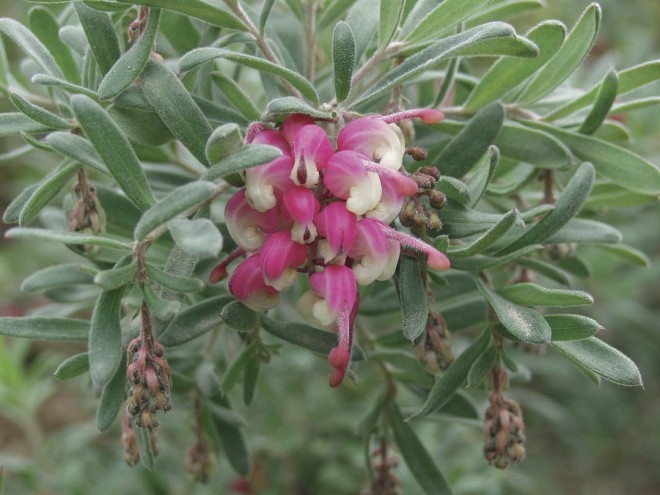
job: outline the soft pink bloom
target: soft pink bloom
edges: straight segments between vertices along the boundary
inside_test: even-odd
[[[253,167],[245,171],[246,196],[249,203],[252,207],[262,212],[274,208],[277,204],[279,199],[285,191],[294,186],[289,178],[293,163],[293,159],[288,156],[283,156],[271,162],[266,164]]]
[[[296,268],[306,262],[308,255],[308,251],[306,245],[292,241],[289,231],[284,230],[275,233],[269,236],[265,243],[261,253],[261,257],[264,282],[278,291],[282,291],[287,289],[295,283],[297,276],[297,272]]]
[[[381,176],[380,178],[382,190],[380,201],[374,208],[365,213],[368,218],[374,218],[382,221],[388,224],[394,221],[400,213],[404,205],[407,196],[400,194],[394,181]]]
[[[263,243],[263,233],[271,233],[276,231],[278,227],[278,214],[275,208],[261,212],[252,208],[247,201],[245,189],[241,189],[232,196],[227,203],[225,210],[225,220],[230,235],[237,245],[247,251],[255,251],[260,248]]]
[[[405,147],[404,139],[399,128],[395,125],[387,125],[381,116],[367,116],[355,120],[344,127],[338,135],[337,144],[339,150],[350,150],[358,152],[370,159],[378,162],[382,165],[393,170],[401,169]]]
[[[385,235],[381,227],[381,221],[367,218],[360,220],[357,224],[357,234],[354,242],[349,252],[349,257],[359,262],[352,267],[357,282],[361,285],[368,285],[379,279],[389,262],[390,246],[389,240]]]
[[[287,116],[281,126],[280,131],[292,149],[293,147],[298,130],[307,125],[316,125],[315,121],[309,116],[304,114],[298,114],[294,113]]]
[[[319,241],[318,254],[328,263],[336,259],[343,263],[355,239],[357,226],[357,219],[356,215],[346,209],[346,204],[340,200],[329,205],[316,215],[314,222],[320,235],[326,239]]]
[[[294,186],[283,194],[283,215],[294,224],[291,230],[291,238],[296,242],[303,244],[308,244],[314,241],[317,235],[317,229],[314,223],[314,217],[319,212],[320,204],[311,190],[304,187]]]
[[[328,161],[335,151],[324,129],[317,125],[307,125],[300,128],[296,134],[293,147],[294,161],[290,176],[291,180],[297,185],[301,185],[310,188],[314,187],[319,181],[319,171],[326,167]]]
[[[260,254],[256,254],[247,258],[236,268],[231,277],[228,284],[231,294],[250,308],[256,311],[263,311],[275,307],[279,301],[279,292],[274,288],[268,285],[264,281],[262,267],[262,260]]]
[[[362,215],[376,206],[380,199],[382,191],[381,183],[377,174],[367,171],[363,164],[364,156],[354,151],[339,151],[333,155],[328,164],[324,180],[325,185],[337,198],[345,199],[347,209],[357,215]]]
[[[250,142],[252,144],[263,144],[272,146],[277,148],[286,156],[291,156],[291,146],[282,133],[271,129],[264,129],[257,133],[256,133]]]

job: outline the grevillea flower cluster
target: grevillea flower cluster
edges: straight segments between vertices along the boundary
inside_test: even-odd
[[[415,237],[395,230],[390,224],[397,218],[407,198],[418,194],[418,184],[404,171],[403,158],[406,149],[404,136],[395,122],[419,116],[426,123],[436,123],[444,117],[438,110],[422,109],[384,116],[367,116],[351,121],[340,130],[334,146],[325,129],[308,116],[300,114],[288,115],[278,131],[256,123],[249,128],[246,142],[275,146],[283,155],[271,162],[245,171],[245,187],[234,194],[226,204],[225,219],[230,235],[246,257],[236,268],[229,281],[229,291],[252,310],[264,311],[277,306],[281,292],[292,286],[300,273],[308,274],[311,289],[299,299],[298,308],[304,319],[312,326],[337,331],[339,344],[329,353],[328,360],[334,369],[329,384],[336,388],[342,381],[349,367],[353,338],[353,326],[359,303],[359,286],[366,286],[377,280],[387,280],[394,274],[402,248],[425,256],[430,268],[441,270],[449,268],[447,256]],[[225,261],[211,275],[212,281],[223,277],[227,270]]]

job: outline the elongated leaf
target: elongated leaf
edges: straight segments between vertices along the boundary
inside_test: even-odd
[[[105,386],[112,378],[117,371],[124,353],[121,341],[120,319],[121,315],[121,299],[123,295],[123,289],[102,292],[95,305],[90,324],[89,347],[89,356],[90,374],[93,382],[98,386]]]
[[[229,367],[224,374],[220,385],[220,389],[223,394],[227,394],[235,385],[243,372],[248,362],[255,354],[257,351],[255,344],[251,344],[246,347],[233,362]]]
[[[568,274],[563,270],[557,267],[555,264],[546,262],[535,258],[520,258],[515,261],[516,264],[522,266],[540,274],[563,285],[570,286],[571,280]]]
[[[552,330],[552,341],[568,341],[585,339],[604,329],[600,324],[594,320],[585,316],[569,314],[555,314],[551,315],[546,315],[545,318]]]
[[[94,57],[99,68],[103,74],[107,74],[120,56],[120,51],[119,44],[112,20],[109,14],[92,8],[79,1],[73,3],[90,45]]]
[[[333,115],[331,113],[320,110],[318,110],[302,100],[291,96],[292,97],[284,97],[273,99],[268,105],[263,120],[272,120],[277,117],[284,115],[285,116],[291,113],[299,113],[308,115],[315,119],[332,119]]]
[[[6,238],[23,239],[31,239],[69,244],[80,245],[87,244],[123,250],[130,250],[130,246],[122,242],[112,239],[98,236],[88,235],[65,231],[31,228],[13,228],[5,233]]]
[[[517,283],[498,290],[497,293],[513,303],[528,306],[570,306],[586,304],[592,304],[593,300],[592,296],[586,292],[575,290],[551,289],[532,283]]]
[[[337,338],[336,334],[316,329],[304,324],[278,321],[265,317],[262,320],[262,325],[265,330],[283,340],[326,356],[337,344]],[[354,361],[364,360],[364,354],[358,346],[354,345],[352,351],[351,358]]]
[[[50,134],[46,137],[45,142],[54,149],[84,166],[94,169],[106,175],[110,175],[110,172],[101,160],[91,143],[80,136],[65,132],[56,132]]]
[[[257,69],[260,71],[278,75],[290,83],[315,105],[318,105],[318,96],[315,90],[309,81],[297,73],[291,70],[262,58],[218,48],[206,47],[193,50],[182,57],[179,62],[179,70],[182,72],[187,72],[202,64],[213,60],[217,58],[223,58],[233,62]]]
[[[406,22],[402,28],[401,34],[401,38],[409,42],[420,41],[436,36],[456,26],[459,22],[482,9],[486,5],[492,0],[445,0],[434,9],[419,23],[411,26],[410,22]]]
[[[158,296],[150,286],[145,284],[142,289],[142,293],[145,301],[149,307],[153,315],[162,322],[169,322],[179,313],[181,306],[181,302],[177,300],[167,300]]]
[[[158,337],[158,341],[166,347],[172,347],[184,344],[212,330],[219,328],[222,324],[219,314],[224,306],[234,299],[230,296],[224,295],[214,297],[197,304],[188,307],[183,310],[175,317]]]
[[[398,283],[401,308],[402,328],[403,335],[409,340],[413,342],[425,331],[429,311],[426,292],[422,280],[421,268],[418,259],[404,256],[400,259],[399,266]]]
[[[257,353],[248,362],[243,373],[243,400],[245,405],[248,406],[252,403],[254,396],[259,375],[261,359]]]
[[[111,291],[132,283],[135,279],[137,265],[134,261],[123,266],[119,266],[109,270],[105,270],[97,273],[94,278],[94,283],[102,287],[107,291]]]
[[[602,140],[560,129],[554,126],[538,123],[525,122],[526,124],[542,130],[557,137],[568,146],[575,155],[582,160],[592,162],[598,173],[611,179],[619,185],[634,192],[656,195],[660,192],[660,171],[656,166],[633,153],[625,149]]]
[[[601,17],[601,9],[598,4],[592,3],[587,7],[574,27],[568,35],[564,43],[545,66],[540,70],[517,100],[523,105],[533,103],[549,93],[565,80],[583,60],[589,52],[594,43],[599,29]]]
[[[248,448],[246,439],[242,429],[235,424],[227,421],[224,415],[215,414],[215,408],[211,408],[214,425],[222,446],[233,469],[241,476],[247,476],[251,469],[251,457]],[[217,396],[212,399],[214,403],[224,408],[231,409],[231,405],[226,397]]]
[[[466,207],[462,207],[453,204],[449,204],[442,210],[443,226],[443,233],[447,234],[452,238],[456,239],[471,236],[488,230],[501,221],[503,215],[480,212]],[[521,215],[520,220],[516,225],[520,227],[524,227],[523,215]]]
[[[488,42],[499,37],[515,37],[515,32],[508,24],[495,22],[473,28],[458,34],[444,38],[410,57],[375,83],[367,94],[355,102],[355,106],[365,104],[379,97],[384,93],[432,67],[436,66],[451,57],[468,53],[471,46],[481,42]]]
[[[583,134],[593,134],[601,125],[609,113],[616,98],[618,90],[618,75],[613,69],[608,72],[603,81],[596,96],[596,99],[591,110],[580,127],[578,131]]]
[[[271,10],[274,4],[274,0],[265,0],[262,7],[259,18],[259,32],[264,34],[265,27],[268,19],[270,15]]]
[[[599,248],[631,264],[639,266],[650,267],[652,263],[648,255],[642,251],[630,246],[623,244],[612,245],[610,244],[604,244],[599,246]]]
[[[555,204],[555,209],[547,215],[519,238],[500,251],[500,254],[510,253],[524,246],[543,242],[567,224],[579,211],[589,195],[595,179],[595,171],[592,165],[584,162],[577,170],[563,191],[560,197]]]
[[[2,33],[14,41],[18,47],[35,61],[44,71],[53,76],[60,78],[65,78],[52,55],[37,37],[28,29],[17,21],[7,18],[2,18],[0,21],[0,33]]]
[[[459,180],[451,176],[443,175],[437,181],[434,187],[434,189],[441,191],[449,198],[455,201],[459,204],[464,205],[468,204],[471,200],[470,191],[466,184]]]
[[[201,163],[208,166],[205,154],[206,143],[212,132],[212,128],[197,105],[181,82],[169,69],[153,60],[149,60],[143,71],[141,79],[141,87],[147,100],[168,128]]]
[[[24,188],[22,192],[5,208],[2,219],[5,224],[17,223],[20,217],[20,213],[24,206],[30,199],[40,184],[36,183]]]
[[[467,257],[481,253],[502,237],[507,232],[519,221],[518,210],[514,209],[502,217],[502,219],[472,243],[470,245],[453,250],[449,250],[448,253],[450,260]]]
[[[181,14],[199,19],[207,23],[220,27],[235,30],[243,31],[247,30],[246,26],[236,17],[229,12],[214,5],[210,2],[206,0],[187,0],[183,1],[177,0],[115,0],[116,2],[130,5],[137,4],[155,8],[171,10]]]
[[[542,248],[542,245],[529,245],[504,255],[496,257],[478,255],[470,257],[466,259],[460,258],[452,260],[452,268],[465,271],[474,272],[478,272],[495,268],[515,261],[522,257],[527,255]]]
[[[350,27],[346,22],[340,21],[335,27],[332,40],[333,46],[332,54],[334,73],[334,86],[337,103],[343,101],[349,94],[351,87],[351,82],[355,61],[355,40]]]
[[[120,357],[121,359],[119,366],[114,375],[104,388],[101,397],[97,411],[96,418],[96,425],[98,430],[102,432],[108,430],[111,426],[124,403],[125,395],[127,360],[126,353],[122,352]]]
[[[156,455],[154,451],[150,435],[148,429],[141,427],[139,427],[133,423],[133,427],[135,432],[135,438],[138,448],[140,462],[148,471],[153,471],[155,467],[155,457]]]
[[[74,126],[69,122],[38,105],[32,103],[19,94],[11,91],[9,93],[9,98],[17,109],[33,120],[40,123],[49,128],[62,129],[68,129]]]
[[[186,212],[192,208],[199,206],[211,197],[215,189],[214,183],[198,181],[189,183],[175,189],[144,213],[135,228],[134,237],[136,240],[141,241],[151,232],[177,216]]]
[[[467,378],[467,388],[476,388],[482,385],[485,377],[492,369],[495,363],[497,355],[497,348],[494,346],[490,346],[483,352],[473,364],[470,369]]]
[[[46,9],[41,7],[34,7],[29,12],[29,21],[30,29],[34,34],[50,51],[53,57],[67,79],[76,84],[80,84],[80,73],[76,62],[67,45],[63,43],[59,36],[60,26],[52,13]]]
[[[608,224],[592,220],[582,219],[577,218],[571,220],[558,231],[544,241],[549,244],[574,243],[608,243],[615,244],[621,242],[623,238],[622,234],[615,228]]]
[[[379,24],[378,12],[380,7],[379,0],[364,0],[359,2],[353,2],[345,17],[346,21],[353,33],[355,40],[356,51],[355,58],[356,62],[360,60],[372,43],[373,40],[377,35]]]
[[[17,113],[9,112],[0,114],[0,137],[15,135],[21,132],[42,132],[51,130],[51,128],[35,121],[22,113]]]
[[[0,335],[37,340],[74,341],[83,341],[87,339],[89,331],[89,321],[83,320],[60,318],[32,317],[0,317]]]
[[[492,307],[504,327],[516,337],[525,342],[532,343],[546,343],[550,341],[551,337],[551,329],[541,314],[532,309],[517,305],[510,302],[488,288],[477,278],[475,278],[478,288]]]
[[[609,115],[624,113],[632,111],[639,109],[646,108],[650,106],[660,105],[660,97],[648,97],[646,98],[641,98],[625,102],[613,104],[609,112]],[[607,123],[611,123],[609,120]]]
[[[624,354],[595,337],[583,340],[566,342],[553,342],[553,347],[570,360],[613,383],[625,386],[642,386],[642,377],[636,365]]]
[[[192,220],[182,219],[174,219],[168,223],[168,227],[177,247],[183,251],[192,255],[198,259],[202,259],[212,257],[216,257],[222,248],[223,244],[223,238],[215,224],[208,219],[202,218]]]
[[[126,137],[102,107],[84,95],[77,95],[72,98],[73,110],[81,126],[97,152],[121,188],[136,206],[143,211],[151,207],[154,202],[154,198],[144,173],[136,155]]]
[[[245,146],[216,163],[212,165],[204,175],[203,178],[207,180],[212,180],[230,175],[247,169],[256,166],[271,162],[281,156],[282,152],[277,148],[272,146],[260,144],[251,144]]]
[[[19,225],[24,226],[33,222],[43,208],[47,206],[50,202],[64,187],[79,168],[77,164],[66,161],[59,166],[45,177],[40,183],[30,198],[25,204],[21,211],[19,219]]]
[[[490,146],[488,153],[482,160],[474,174],[467,180],[467,185],[470,191],[470,199],[468,206],[473,207],[477,204],[485,192],[493,177],[500,159],[500,152],[498,146]]]
[[[54,265],[38,271],[26,278],[21,285],[21,290],[27,292],[33,292],[77,285],[87,285],[93,282],[93,277],[81,269],[82,265],[79,263],[65,263],[67,264]]]
[[[465,21],[466,27],[470,27],[494,20],[503,20],[519,16],[525,14],[530,11],[546,6],[543,0],[504,0],[496,2],[485,8]]]
[[[85,87],[71,83],[63,79],[44,74],[37,74],[32,77],[31,82],[34,84],[57,87],[74,94],[83,94],[97,100],[97,96],[96,92]]]
[[[561,45],[566,34],[566,27],[558,21],[546,21],[532,28],[525,36],[539,47],[540,53],[538,57],[531,60],[527,59],[504,57],[499,60],[486,72],[473,89],[464,105],[467,111],[474,111],[499,98],[528,78],[548,61],[557,51]]]
[[[72,356],[61,363],[54,372],[53,374],[57,379],[62,381],[71,379],[81,375],[89,370],[89,361],[87,352],[83,352]]]
[[[405,2],[402,0],[381,0],[380,3],[379,19],[378,38],[378,46],[383,47],[387,46],[393,37],[401,19]]]
[[[214,164],[243,147],[244,143],[238,124],[224,124],[215,129],[207,142],[205,151],[208,162]]]
[[[147,272],[150,278],[159,284],[171,290],[178,292],[196,292],[204,288],[204,284],[202,280],[195,278],[182,276],[166,272],[150,264],[147,264]]]
[[[487,347],[492,333],[487,328],[449,367],[432,388],[427,398],[425,403],[420,410],[406,420],[409,421],[426,416],[437,409],[445,405],[452,397],[465,381],[473,364],[479,357]]]
[[[158,29],[160,14],[160,9],[151,9],[149,12],[149,18],[146,26],[139,38],[129,50],[117,60],[107,73],[101,82],[98,88],[98,95],[101,100],[105,100],[113,98],[121,93],[140,75],[146,64],[152,50]]]
[[[427,495],[437,495],[452,494],[452,490],[444,476],[435,463],[432,457],[410,426],[404,420],[400,410],[395,402],[391,401],[388,405],[388,417],[394,438],[404,460],[418,483]]]
[[[220,72],[212,72],[211,75],[213,81],[224,94],[227,98],[245,117],[251,121],[259,121],[261,115],[259,110],[252,100],[236,81]]]
[[[242,332],[249,332],[253,331],[258,327],[260,320],[259,315],[239,301],[235,301],[226,305],[220,314],[220,317],[227,326],[235,330]]]

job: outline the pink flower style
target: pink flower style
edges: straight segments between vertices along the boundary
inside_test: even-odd
[[[404,136],[394,122],[419,116],[426,124],[441,121],[444,115],[438,110],[421,109],[384,116],[369,115],[350,122],[338,133],[336,150],[324,129],[307,116],[298,114],[288,115],[278,132],[259,123],[248,129],[247,142],[273,145],[282,151],[281,157],[269,163],[245,171],[245,187],[234,194],[227,203],[225,217],[229,233],[240,249],[216,267],[212,275],[214,282],[224,277],[228,262],[243,254],[247,256],[234,271],[229,281],[229,291],[247,306],[257,311],[265,311],[278,305],[279,293],[295,284],[299,273],[308,273],[312,290],[301,296],[298,306],[303,318],[313,326],[338,332],[338,345],[329,352],[328,360],[334,370],[330,378],[330,386],[337,387],[341,384],[349,366],[353,339],[353,326],[359,303],[359,287],[390,278],[394,273],[402,247],[425,255],[430,268],[440,270],[449,269],[449,261],[445,255],[413,236],[400,232],[389,226],[399,214],[406,198],[418,194],[418,186],[404,171],[402,165],[405,148]]]

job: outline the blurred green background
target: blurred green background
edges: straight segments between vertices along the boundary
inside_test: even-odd
[[[527,461],[502,472],[488,466],[482,456],[482,434],[479,426],[435,419],[415,426],[459,494],[529,494],[612,495],[624,493],[650,495],[660,494],[660,361],[656,350],[660,341],[660,210],[654,206],[602,214],[623,232],[627,243],[641,249],[655,261],[653,267],[645,269],[613,263],[598,249],[580,250],[594,274],[590,280],[578,280],[576,285],[592,293],[597,301],[589,313],[608,329],[601,337],[637,361],[645,380],[645,390],[621,388],[605,382],[599,388],[551,351],[538,355],[516,352],[518,360],[535,370],[530,382],[515,376],[511,395],[523,404],[527,426]],[[0,463],[6,471],[5,494],[232,493],[230,485],[237,480],[223,458],[218,459],[213,481],[208,486],[194,485],[181,464],[192,439],[188,397],[174,396],[174,410],[163,418],[159,438],[161,452],[156,473],[124,466],[119,440],[119,424],[103,435],[94,430],[95,401],[86,376],[60,384],[51,375],[60,360],[83,349],[71,344],[50,345],[0,338]],[[250,424],[246,431],[255,454],[254,486],[271,486],[255,493],[326,494],[357,493],[366,478],[356,424],[369,408],[374,380],[364,376],[362,386],[330,391],[326,386],[326,370],[315,357],[287,346],[264,369],[252,407],[244,412]],[[604,19],[597,47],[569,84],[585,88],[598,81],[610,66],[622,68],[660,57],[660,2],[656,0],[603,0]],[[18,286],[26,275],[55,262],[75,258],[61,246],[17,244],[0,239],[0,314],[22,314],[40,307],[40,297],[21,293]],[[30,156],[14,160],[0,159],[0,211],[25,187],[54,165],[46,160],[32,161]],[[626,117],[636,139],[631,146],[656,164],[660,162],[660,120],[653,108]],[[571,26],[589,1],[547,0],[547,8],[513,22],[521,33],[544,18],[556,18]],[[0,14],[24,21],[28,2],[0,2]],[[398,470],[407,493],[416,494],[417,487],[403,464]],[[20,144],[20,139],[0,141],[0,156]],[[0,109],[10,109],[7,99],[0,95]],[[474,394],[483,411],[485,393]],[[17,56],[15,47],[6,41],[10,55]]]

